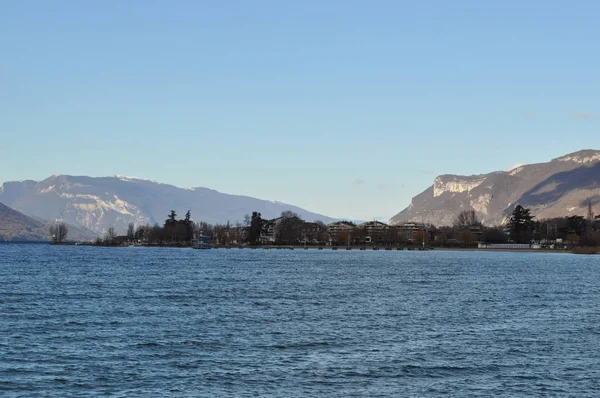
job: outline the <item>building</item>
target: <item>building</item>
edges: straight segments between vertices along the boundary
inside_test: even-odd
[[[313,222],[303,222],[298,229],[298,233],[301,243],[309,243],[316,244],[321,243],[327,240],[327,228],[322,224],[317,223]]]
[[[394,225],[394,227],[398,232],[399,236],[401,236],[407,241],[412,241],[417,233],[421,231],[429,231],[429,229],[425,223],[409,221],[401,224]]]
[[[275,219],[264,221],[263,229],[260,235],[259,240],[260,244],[271,244],[275,243],[276,234],[277,230],[277,226],[282,218],[280,217]]]
[[[235,239],[233,242],[235,244],[241,244],[248,241],[249,233],[249,227],[245,227],[241,226],[239,227],[234,227],[233,232]]]
[[[326,240],[327,233],[326,228],[323,224],[312,222],[306,222],[296,217],[287,219],[280,217],[272,220],[265,221],[260,238],[260,244],[279,244],[284,243],[288,244],[309,243],[315,243]]]
[[[366,230],[370,233],[379,233],[384,231],[388,229],[389,228],[388,224],[378,221],[369,221],[358,225],[357,228]]]
[[[331,236],[336,236],[338,233],[343,232],[350,232],[355,228],[355,224],[351,222],[347,221],[338,221],[336,222],[330,223],[327,227],[328,231]]]
[[[388,224],[378,221],[370,221],[360,224],[356,227],[357,229],[365,232],[364,242],[368,243],[381,241],[384,237],[389,228]]]
[[[349,221],[337,221],[327,225],[327,229],[329,237],[329,243],[332,244],[335,242],[338,244],[345,244],[350,242],[351,236],[354,229],[356,227],[355,224]]]

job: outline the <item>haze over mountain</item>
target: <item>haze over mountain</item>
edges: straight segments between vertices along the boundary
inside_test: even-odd
[[[0,203],[0,241],[45,241],[50,239],[49,234],[49,228],[52,223],[48,221],[28,217],[11,208]],[[67,240],[89,240],[94,238],[95,236],[91,231],[68,224],[69,232],[67,236]]]
[[[44,230],[45,224],[26,216],[0,203],[0,240],[44,240],[48,238],[48,231]]]
[[[184,189],[150,180],[122,176],[106,177],[95,177],[60,175],[54,175],[42,181],[29,181],[5,182],[0,189],[0,201],[25,214],[49,220],[63,220],[68,223],[82,226],[99,234],[114,226],[118,233],[123,233],[130,221],[137,225],[163,223],[172,208],[182,218],[187,210],[191,210],[192,220],[219,223],[243,221],[245,215],[257,211],[262,213],[263,218],[275,218],[285,210],[291,210],[307,221],[319,220],[328,223],[335,219],[286,204],[242,196],[226,194],[202,187]]]
[[[507,172],[499,171],[486,174],[468,176],[452,175],[443,175],[436,177],[432,186],[413,198],[408,207],[390,219],[390,223],[395,224],[407,221],[416,221],[430,223],[438,226],[451,225],[460,211],[474,209],[485,225],[498,225],[505,222],[514,208],[518,204],[529,209],[538,219],[576,215],[586,215],[589,199],[597,214],[600,209],[600,150],[582,150],[552,160],[546,163],[523,165]]]

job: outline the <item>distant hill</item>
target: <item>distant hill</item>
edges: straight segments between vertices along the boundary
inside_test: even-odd
[[[5,205],[0,202],[0,241],[45,241],[50,239],[49,234],[49,228],[52,223],[48,221],[41,220],[28,217]],[[69,240],[90,240],[94,238],[95,234],[82,228],[70,225],[68,225],[69,231],[67,238]]]
[[[48,240],[48,230],[44,231],[45,224],[35,220],[20,213],[0,203],[0,240]]]
[[[451,225],[460,211],[474,209],[485,225],[498,225],[505,222],[514,208],[518,204],[530,209],[537,219],[587,214],[588,199],[596,213],[600,212],[600,150],[583,150],[554,159],[550,162],[520,166],[508,172],[501,171],[472,176],[442,175],[435,178],[433,185],[412,199],[411,204],[405,209],[390,219],[393,224],[405,221],[418,221],[439,225]]]
[[[307,221],[319,220],[328,223],[336,219],[308,211],[292,205],[242,196],[221,193],[211,189],[199,187],[185,189],[149,180],[120,176],[98,178],[82,176],[54,175],[42,181],[5,182],[0,189],[0,201],[25,214],[49,220],[61,219],[73,225],[78,225],[100,234],[114,226],[118,233],[124,233],[129,222],[133,222],[137,225],[144,224],[163,223],[171,209],[175,210],[179,217],[183,217],[186,211],[191,210],[193,220],[217,223],[243,221],[245,215],[257,211],[262,213],[263,218],[275,218],[285,210],[291,210]]]

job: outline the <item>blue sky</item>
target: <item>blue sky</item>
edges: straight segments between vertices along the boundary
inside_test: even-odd
[[[475,174],[510,168],[514,164],[539,162],[584,148],[600,149],[600,79],[599,26],[600,2],[592,1],[301,1],[94,1],[2,1],[0,13],[0,181],[45,178],[54,173],[99,176],[119,174],[149,178],[183,187],[204,186],[226,192],[291,203],[329,216],[359,219],[387,219],[409,204],[411,197],[428,187],[437,174]]]

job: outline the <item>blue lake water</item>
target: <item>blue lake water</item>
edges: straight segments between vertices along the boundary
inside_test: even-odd
[[[262,396],[283,397],[306,396],[476,396],[503,395],[598,396],[600,392],[600,257],[534,253],[320,251],[204,250],[179,249],[66,247],[0,244],[0,397],[64,396]]]

